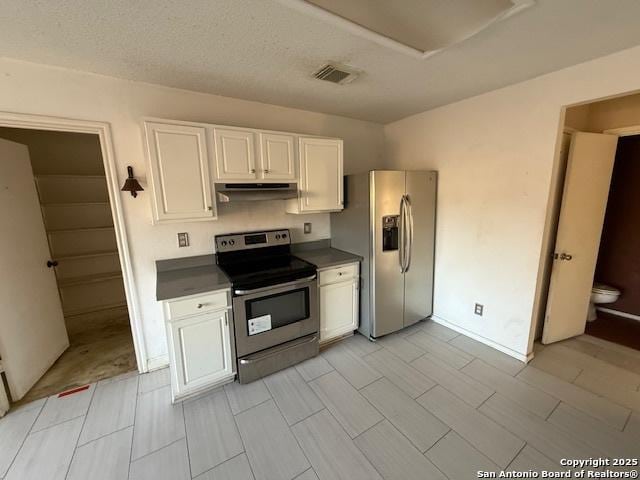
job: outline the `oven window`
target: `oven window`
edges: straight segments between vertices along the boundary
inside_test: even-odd
[[[263,316],[270,315],[271,319],[271,330],[303,320],[307,319],[310,313],[309,300],[309,287],[303,288],[245,301],[247,321],[254,318]]]

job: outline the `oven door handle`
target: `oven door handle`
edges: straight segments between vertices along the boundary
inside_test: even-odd
[[[272,290],[278,288],[292,286],[299,284],[308,282],[317,278],[317,274],[313,274],[313,275],[293,281],[289,282],[255,289],[247,290],[242,290],[238,289],[234,290],[234,294],[241,296]]]

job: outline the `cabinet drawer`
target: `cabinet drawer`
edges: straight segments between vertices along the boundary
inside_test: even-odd
[[[229,305],[228,294],[228,290],[223,290],[201,295],[192,296],[181,299],[166,302],[167,319],[173,319],[191,315],[199,314],[224,308]]]
[[[359,264],[356,263],[329,269],[321,271],[319,277],[319,284],[323,285],[340,281],[345,281],[353,279],[358,277]]]

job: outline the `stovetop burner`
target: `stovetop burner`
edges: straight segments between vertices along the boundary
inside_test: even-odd
[[[295,256],[290,253],[290,235],[288,230],[274,230],[272,231],[242,233],[238,234],[220,235],[215,237],[217,264],[231,280],[234,289],[253,289],[285,283],[314,275],[317,269],[314,265]]]
[[[248,289],[252,289],[284,283],[306,277],[315,273],[317,267],[292,255],[273,258],[268,258],[257,261],[238,262],[233,264],[219,265],[231,281],[234,288]]]

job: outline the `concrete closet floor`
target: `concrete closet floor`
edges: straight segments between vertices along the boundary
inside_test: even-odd
[[[131,331],[129,323],[120,319],[114,324],[78,334],[70,339],[71,345],[46,373],[17,405],[24,404],[62,392],[66,390],[96,382],[105,379],[136,370],[136,361]]]

